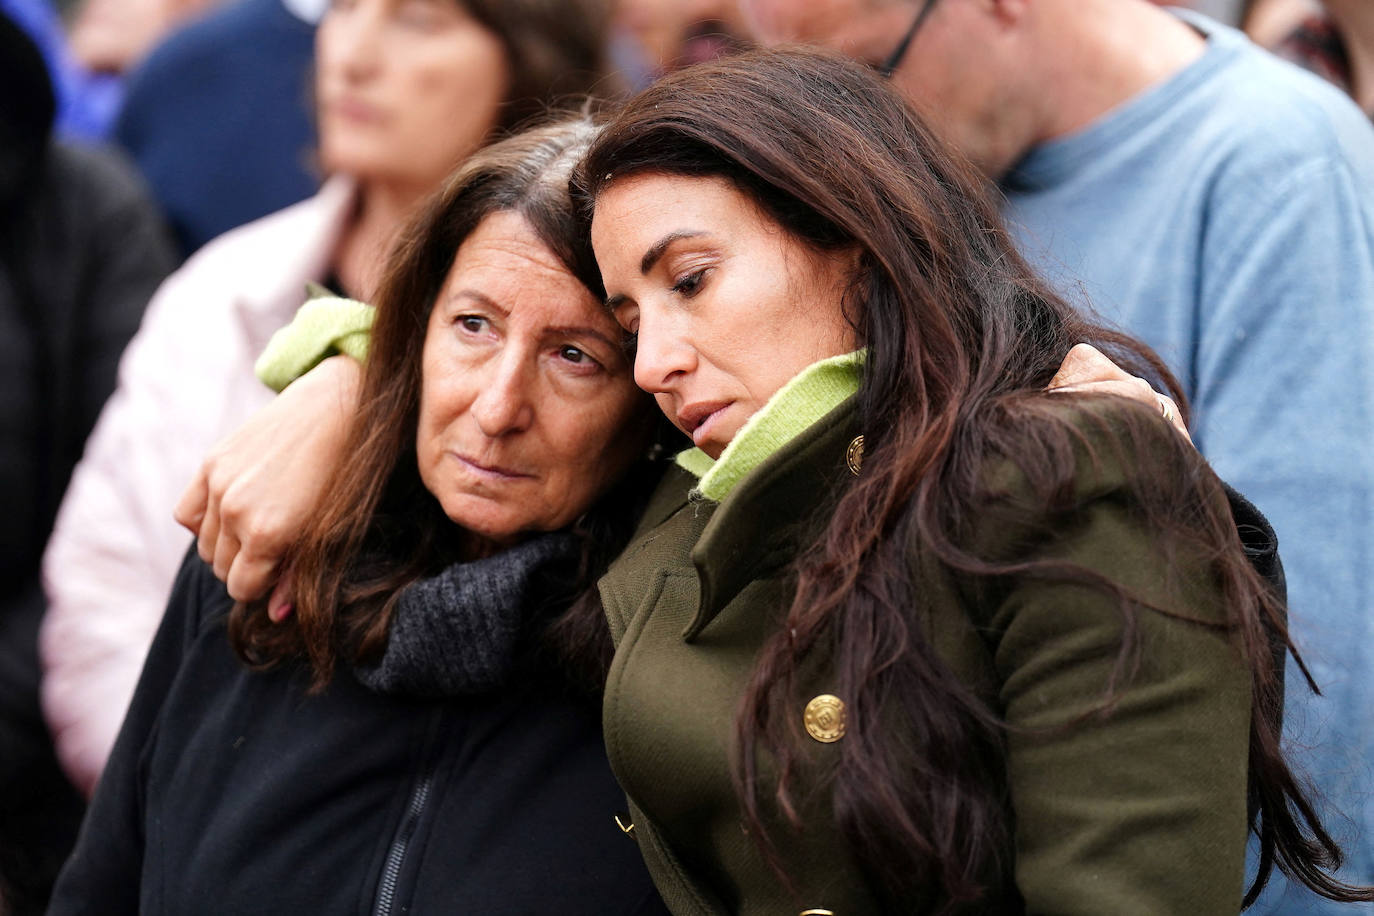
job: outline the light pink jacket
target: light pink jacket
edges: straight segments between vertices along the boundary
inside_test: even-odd
[[[111,749],[179,565],[192,539],[172,518],[173,507],[210,448],[271,398],[271,392],[254,377],[252,365],[273,332],[288,322],[306,297],[305,282],[324,280],[356,194],[349,179],[334,178],[313,198],[234,230],[209,243],[163,283],[151,301],[140,328],[121,358],[117,388],[104,408],[72,478],[44,557],[44,582],[49,605],[39,640],[45,670],[41,698],[61,763],[78,787],[91,792]]]

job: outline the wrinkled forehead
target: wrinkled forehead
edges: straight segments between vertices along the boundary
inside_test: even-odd
[[[523,216],[512,211],[497,211],[486,216],[460,245],[434,306],[456,297],[487,301],[521,323],[559,325],[588,324],[614,328],[613,322],[604,315],[599,296],[587,288],[548,246]]]

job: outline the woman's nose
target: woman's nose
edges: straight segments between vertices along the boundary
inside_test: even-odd
[[[479,390],[470,409],[481,432],[492,439],[528,429],[534,418],[533,377],[521,361],[514,358],[503,358],[495,361],[491,372],[481,381]]]
[[[640,314],[640,321],[636,339],[634,370],[635,383],[642,389],[653,394],[668,390],[676,381],[696,368],[697,358],[695,348],[688,342],[681,329],[665,316],[650,316],[643,310]]]
[[[352,81],[367,79],[379,70],[382,58],[382,19],[373,8],[374,4],[359,1],[335,25],[328,39],[333,44],[331,56],[342,74]]]

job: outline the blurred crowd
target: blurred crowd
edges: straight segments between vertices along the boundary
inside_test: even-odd
[[[758,43],[813,42],[886,68],[938,131],[1000,186],[1019,239],[1051,281],[1147,340],[1170,364],[1193,400],[1193,440],[1221,475],[1266,511],[1280,535],[1295,633],[1326,696],[1319,707],[1301,696],[1286,712],[1298,759],[1342,818],[1333,827],[1348,849],[1347,881],[1374,883],[1374,478],[1374,137],[1374,5],[1368,0],[1249,0],[1174,10],[1218,54],[1248,55],[1249,40],[1266,50],[1263,63],[1206,62],[1200,47],[1145,47],[1101,8],[1141,0],[1093,0],[1081,13],[1102,39],[1090,52],[1133,61],[1115,83],[1070,46],[1055,80],[1011,97],[997,45],[956,46],[965,0],[943,0],[924,33],[904,32],[919,2],[844,0],[797,4],[781,0],[578,0],[91,0],[0,0],[0,391],[0,466],[8,509],[0,523],[0,914],[41,913],[117,732],[189,537],[171,518],[176,499],[211,447],[272,398],[251,369],[273,332],[289,322],[311,284],[364,303],[378,292],[385,251],[455,166],[494,137],[586,93],[614,101],[652,84],[662,75]],[[1320,905],[1276,881],[1255,912],[1320,913]]]

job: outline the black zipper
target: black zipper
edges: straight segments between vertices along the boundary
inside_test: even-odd
[[[406,810],[390,844],[380,877],[372,916],[390,916],[401,869],[405,861],[410,842],[427,805],[432,789],[435,772],[434,749],[436,728],[439,717],[437,713],[426,737],[426,752],[421,757],[426,761],[421,775],[412,788]]]

